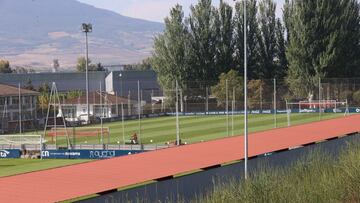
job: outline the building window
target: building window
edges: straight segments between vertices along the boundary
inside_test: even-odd
[[[12,102],[13,106],[15,104],[19,104],[19,98],[17,97],[13,97],[11,98]]]
[[[31,97],[29,96],[25,96],[27,97],[23,97],[24,104],[28,105],[29,104],[31,103]]]
[[[5,105],[6,101],[7,98],[5,97],[0,97],[0,105]]]

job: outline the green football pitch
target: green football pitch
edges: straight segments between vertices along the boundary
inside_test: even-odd
[[[217,116],[192,116],[180,117],[180,134],[183,142],[192,143],[221,138],[229,136],[243,134],[243,121],[244,117],[241,115],[234,116],[234,125],[232,125],[232,117],[230,117],[215,115]],[[176,140],[176,121],[175,117],[162,117],[160,118],[155,118],[143,119],[141,122],[141,132],[142,142],[145,144],[153,143],[162,144]],[[2,159],[0,162],[0,176],[6,176],[41,170],[85,162],[90,160],[45,160],[23,159]],[[273,115],[249,115],[249,131],[252,132],[268,130],[274,128],[274,119]],[[123,143],[123,135],[122,122],[105,123],[103,127],[109,127],[110,131],[110,143]],[[291,114],[291,124],[296,125],[319,121],[319,114]],[[129,139],[132,134],[139,132],[139,124],[136,119],[131,121],[125,121],[125,140]],[[87,143],[88,144],[95,144],[99,143],[98,137],[83,137],[76,140],[77,144]],[[286,114],[277,115],[277,127],[287,127],[287,118]],[[323,120],[344,116],[341,114],[323,114],[321,118]],[[66,143],[64,138],[59,138],[58,143]],[[100,127],[98,124],[90,127]]]
[[[104,143],[117,144],[123,144],[125,140],[129,140],[132,134],[137,133],[143,144],[164,144],[168,142],[174,142],[176,139],[176,117],[162,117],[158,118],[152,118],[142,119],[140,126],[138,120],[126,121],[124,123],[124,136],[123,133],[122,122],[117,122],[107,123],[102,126],[108,127],[110,131],[110,135],[109,140],[105,134],[104,137]],[[238,135],[242,135],[244,130],[243,115],[237,115],[232,118],[232,116],[227,117],[222,115],[215,115],[211,116],[184,116],[179,118],[180,128],[180,137],[183,143],[185,142],[189,144],[192,143],[227,137],[227,136]],[[274,115],[265,115],[253,114],[249,116],[249,132],[264,131],[275,127]],[[317,121],[319,121],[319,114],[314,113],[310,114],[291,114],[291,125],[297,125]],[[99,133],[97,136],[89,137],[75,137],[76,144],[101,144],[101,137]],[[277,127],[287,127],[287,114],[279,114],[277,117]],[[342,114],[328,114],[322,114],[321,119],[322,120],[343,116]],[[58,137],[57,144],[62,145],[66,144],[64,137]],[[51,137],[45,139],[51,143]],[[93,127],[100,127],[100,125],[94,125]],[[70,138],[73,143],[74,139]]]
[[[85,162],[89,160],[52,160],[48,159],[44,160],[30,159],[0,159],[0,177],[13,175],[42,170],[64,166],[69,165]]]

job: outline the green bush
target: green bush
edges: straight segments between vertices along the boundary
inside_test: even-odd
[[[353,93],[353,101],[356,103],[354,104],[360,105],[360,90]]]
[[[251,203],[264,202],[335,202],[360,202],[360,144],[354,144],[342,152],[339,158],[334,158],[318,152],[302,159],[292,166],[288,168],[268,169],[263,169],[255,173],[257,175],[251,177],[246,181],[238,181],[234,180],[229,183],[216,183],[215,188],[211,193],[199,196],[194,202],[207,202],[211,203],[224,202],[247,202]]]

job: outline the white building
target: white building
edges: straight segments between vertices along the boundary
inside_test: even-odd
[[[129,98],[120,97],[110,94],[103,92],[100,95],[100,92],[90,92],[89,95],[89,107],[90,107],[89,111],[90,117],[94,118],[109,118],[120,117],[122,112],[121,107],[123,105],[124,112],[124,116],[133,115],[131,114],[136,114],[137,110],[137,102],[129,99]],[[77,98],[71,99],[66,100],[62,105],[61,109],[65,118],[69,121],[84,120],[87,118],[86,94]]]
[[[38,92],[20,88],[20,90],[18,87],[0,84],[0,133],[7,132],[19,132],[21,124],[23,130],[28,129],[32,129],[35,127],[37,120],[37,115],[36,111],[37,101]]]

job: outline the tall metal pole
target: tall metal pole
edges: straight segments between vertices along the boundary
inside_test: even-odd
[[[85,60],[86,64],[85,63],[86,69],[86,97],[87,113],[87,123],[90,123],[90,114],[89,110],[90,112],[89,99],[89,87],[88,70],[88,60],[89,62],[88,55],[88,33],[89,32],[85,31],[86,41],[86,56]]]
[[[101,80],[100,83],[100,98],[99,96],[100,102],[100,106],[101,110],[100,114],[101,128],[101,143],[104,147],[104,143],[103,128],[103,124],[104,110],[102,100],[102,89]],[[94,114],[95,116],[95,113]]]
[[[206,88],[206,109],[205,107],[206,114],[209,114],[209,93],[207,85]]]
[[[179,122],[179,94],[178,81],[176,81],[176,92],[175,90],[176,94],[176,136],[177,144],[179,147],[180,143],[180,137]]]
[[[229,102],[228,87],[228,80],[226,80],[226,109],[225,107],[226,113],[226,122],[227,136],[229,136],[229,105],[228,107],[229,103],[227,102]]]
[[[128,102],[127,106],[128,110],[128,116],[130,116],[132,114],[131,109],[132,108],[131,101],[131,92],[129,89],[128,96]]]
[[[247,1],[245,0],[244,3],[244,145],[245,159],[244,170],[245,174],[244,175],[246,180],[248,177],[248,121],[247,102],[248,93],[247,90],[247,18],[246,7]]]
[[[152,100],[154,96],[154,91],[152,88],[151,95],[151,102],[152,114],[156,113],[154,111],[154,102],[153,104]]]
[[[117,118],[119,115],[119,109],[118,100],[118,96],[117,92],[115,92],[116,100],[116,110]]]
[[[124,107],[123,103],[121,103],[121,107],[122,117],[122,127],[123,141],[124,146],[125,144],[125,135],[124,120]]]
[[[234,129],[234,118],[235,104],[235,100],[236,102],[235,97],[235,86],[233,89],[233,93],[232,108],[232,136],[236,135],[235,134]]]
[[[139,132],[138,130],[139,134],[139,142],[141,145],[141,107],[140,92],[140,82],[138,79],[138,126],[139,130],[138,128]]]
[[[19,113],[19,133],[22,134],[22,109],[21,104],[22,106],[21,97],[21,86],[19,82],[18,87],[18,97],[19,103],[18,101]]]
[[[55,137],[55,145],[57,150],[57,137],[58,139],[57,134],[57,127],[56,112],[56,100],[55,96],[56,98],[55,93],[56,93],[55,90],[54,88],[54,98],[53,96],[54,104],[53,102],[54,108],[54,121]],[[50,100],[51,102],[51,99]]]
[[[277,83],[275,77],[274,79],[274,105],[273,103],[274,107],[274,127],[277,128],[277,89],[276,87]]]
[[[319,94],[318,98],[319,98],[318,104],[319,112],[319,120],[321,120],[321,109],[322,111],[321,106],[321,79],[319,76],[319,85],[318,83],[319,89]]]

